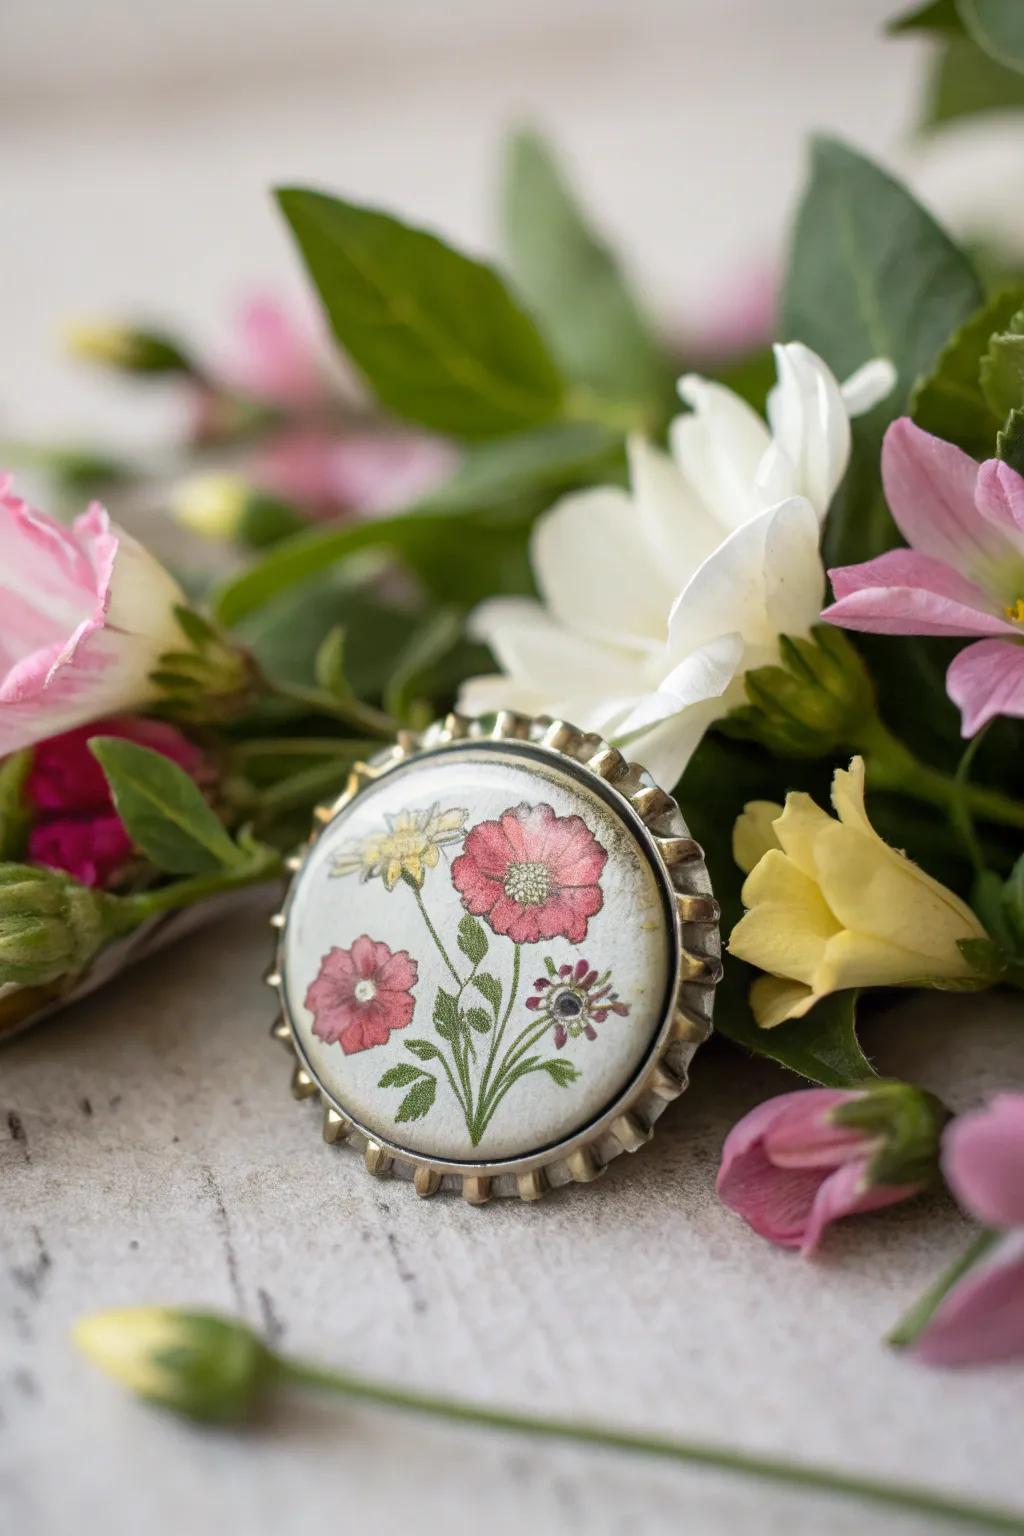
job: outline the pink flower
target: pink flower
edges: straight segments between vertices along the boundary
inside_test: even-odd
[[[998,459],[979,464],[956,447],[921,430],[905,417],[890,426],[883,445],[882,470],[886,494],[894,519],[911,548],[890,551],[866,563],[829,571],[837,600],[821,616],[847,629],[890,634],[985,637],[958,653],[947,673],[947,692],[962,711],[963,735],[971,736],[996,715],[1024,716],[1024,477]]]
[[[987,1227],[999,1229],[1000,1234],[992,1247],[948,1291],[910,1347],[915,1356],[933,1365],[948,1366],[992,1362],[1024,1356],[1024,1093],[997,1094],[986,1108],[958,1117],[946,1131],[943,1144],[943,1170],[948,1183],[963,1207]]]
[[[466,837],[463,853],[452,863],[452,880],[470,914],[485,916],[494,932],[511,937],[515,943],[531,943],[560,936],[578,945],[586,938],[588,920],[602,908],[603,898],[599,881],[608,855],[578,815],[557,816],[550,804],[522,804],[504,811],[498,820],[479,823]]]
[[[752,1110],[733,1128],[725,1142],[716,1186],[720,1198],[759,1234],[780,1246],[799,1249],[807,1256],[815,1251],[826,1227],[838,1218],[881,1208],[918,1193],[923,1181],[890,1185],[872,1183],[869,1166],[885,1140],[877,1128],[838,1123],[835,1112],[869,1099],[874,1090],[837,1090],[820,1088],[796,1091],[776,1097]]]
[[[170,723],[136,717],[115,717],[47,739],[36,747],[25,786],[25,799],[35,822],[29,834],[28,851],[30,861],[65,871],[85,885],[106,887],[132,857],[133,845],[115,811],[104,774],[87,744],[94,736],[112,736],[136,742],[166,756],[199,782],[210,779],[210,771],[203,753]]]
[[[0,602],[4,619],[0,635],[0,756],[99,717],[141,704],[159,693],[149,678],[161,654],[184,643],[173,609],[186,600],[174,580],[136,541],[111,524],[105,510],[96,502],[68,528],[36,511],[11,493],[9,478],[0,478]]]
[[[549,956],[546,961],[548,975],[537,978],[534,983],[534,994],[527,999],[525,1005],[528,1010],[538,1013],[552,1025],[555,1048],[561,1050],[569,1039],[583,1035],[591,1041],[598,1038],[594,1025],[604,1023],[610,1014],[622,1017],[628,1016],[630,1009],[612,988],[609,970],[599,974],[585,958],[556,968]]]
[[[315,339],[314,322],[304,326],[275,295],[253,294],[240,305],[235,318],[233,348],[221,371],[224,381],[239,394],[269,404],[294,409],[310,408],[322,404],[328,394]]]
[[[418,965],[405,950],[393,952],[387,944],[362,935],[348,949],[332,948],[323,959],[317,976],[306,993],[305,1004],[314,1016],[313,1032],[326,1043],[339,1043],[346,1055],[387,1043],[391,1030],[407,1027],[413,1016],[415,1002],[411,990],[417,981]]]
[[[320,426],[290,429],[270,439],[256,451],[252,468],[253,479],[263,488],[289,501],[298,502],[324,517],[347,511],[372,515],[397,510],[423,497],[450,475],[457,461],[454,452],[439,440],[409,432],[345,434]]]

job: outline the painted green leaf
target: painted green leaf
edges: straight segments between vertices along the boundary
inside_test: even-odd
[[[978,459],[993,456],[997,422],[981,384],[982,362],[994,334],[1011,330],[1014,318],[1024,305],[1024,288],[1014,287],[995,294],[948,339],[931,371],[916,381],[910,401],[909,411],[918,426],[934,435],[956,444]],[[1015,403],[1024,401],[1024,394]],[[997,413],[1001,419],[1006,411]]]
[[[439,1034],[443,1039],[452,1040],[460,1030],[460,1015],[457,998],[443,988],[439,988],[435,998],[433,1014],[433,1021]]]
[[[425,1075],[421,1069],[405,1063],[400,1063],[385,1071],[378,1083],[378,1087],[405,1087],[421,1078]]]
[[[436,1094],[436,1079],[430,1076],[423,1076],[416,1082],[403,1099],[395,1114],[396,1123],[407,1122],[423,1118],[433,1106]]]
[[[199,874],[241,863],[244,857],[196,786],[180,767],[159,753],[135,743],[116,738],[97,736],[88,742],[107,779],[117,811],[132,839],[159,869],[174,874]]]
[[[672,404],[672,371],[622,272],[614,254],[590,226],[547,143],[535,132],[523,131],[512,135],[507,144],[502,198],[503,234],[511,276],[531,311],[537,317],[567,377],[632,415],[635,425],[656,424]]]
[[[992,58],[1007,67],[1024,73],[1024,9],[1019,0],[955,0],[961,21],[972,40]]]
[[[404,1042],[405,1049],[422,1061],[441,1058],[441,1053],[437,1046],[429,1041],[421,1039],[411,1039]]]
[[[501,435],[552,420],[562,413],[564,382],[533,321],[518,306],[495,271],[447,246],[440,239],[383,213],[303,188],[283,188],[276,192],[339,342],[364,374],[380,401],[405,419],[466,439]]]
[[[472,1029],[479,1033],[486,1033],[490,1031],[494,1022],[493,1016],[483,1009],[476,1007],[470,1007],[464,1014],[465,1021]]]
[[[1024,312],[1017,311],[1004,329],[992,335],[980,364],[979,374],[981,389],[988,404],[995,416],[1002,420],[1015,410],[1024,406]]]
[[[870,558],[896,542],[895,528],[880,492],[878,459],[882,432],[889,421],[903,410],[916,378],[932,368],[951,331],[964,323],[982,304],[982,291],[968,259],[904,187],[871,161],[834,139],[820,138],[814,141],[810,179],[797,214],[782,301],[782,335],[803,341],[820,354],[841,380],[872,356],[888,357],[897,369],[897,385],[888,398],[854,424],[854,449],[849,473],[834,502],[826,528],[827,563],[845,564]]]
[[[0,861],[19,860],[24,853],[30,822],[30,814],[25,801],[24,786],[32,761],[32,751],[27,749],[11,754],[0,761]]]
[[[458,946],[473,965],[478,964],[482,960],[488,949],[488,942],[485,930],[478,920],[467,912],[460,920],[458,928]]]
[[[502,997],[502,986],[496,977],[489,973],[478,973],[472,977],[472,984],[484,997],[496,1013],[500,1009]]]
[[[555,1058],[542,1062],[540,1069],[545,1071],[559,1086],[568,1087],[580,1077],[580,1072],[571,1062],[563,1058]]]

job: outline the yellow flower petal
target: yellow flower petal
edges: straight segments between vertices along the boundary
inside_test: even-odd
[[[728,952],[764,970],[809,984],[822,961],[828,941],[841,929],[814,882],[780,851],[771,850],[763,856],[743,886],[742,899],[749,909],[732,931]]]
[[[749,1000],[756,1022],[760,1028],[771,1029],[788,1020],[806,1014],[819,997],[811,988],[799,982],[773,976],[764,976],[757,979],[750,988]]]
[[[733,856],[737,865],[748,875],[767,851],[780,847],[774,832],[774,822],[783,814],[783,807],[775,802],[763,801],[752,801],[746,804],[734,827],[732,843]]]
[[[807,794],[802,792],[791,792],[787,795],[784,810],[773,826],[780,846],[800,870],[811,879],[816,879],[815,843],[822,831],[834,824],[831,817]]]

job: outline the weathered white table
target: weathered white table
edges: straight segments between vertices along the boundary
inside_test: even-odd
[[[371,1180],[346,1150],[321,1143],[316,1109],[290,1101],[287,1057],[266,1032],[271,999],[259,982],[268,942],[257,918],[236,918],[144,963],[100,994],[0,1051],[0,1529],[29,1536],[100,1527],[110,1536],[220,1532],[226,1516],[255,1536],[303,1531],[325,1523],[350,1529],[470,1532],[703,1533],[927,1535],[932,1523],[694,1472],[479,1434],[303,1399],[251,1433],[200,1431],[135,1404],[73,1355],[67,1333],[75,1318],[94,1307],[161,1300],[237,1311],[289,1348],[386,1377],[518,1406],[599,1416],[1024,1503],[1019,1451],[1024,1423],[1024,1367],[937,1376],[889,1354],[878,1340],[902,1309],[965,1240],[962,1220],[937,1196],[838,1229],[815,1265],[767,1247],[715,1201],[711,1185],[723,1134],[743,1109],[789,1081],[722,1048],[697,1055],[692,1088],[664,1117],[654,1144],[611,1166],[603,1181],[526,1206],[502,1201],[477,1210],[449,1197],[421,1203],[409,1186]],[[1024,1083],[1019,1013],[1009,1000],[923,997],[875,1024],[870,1041],[885,1071],[921,1074],[955,1103],[972,1102],[989,1083]]]

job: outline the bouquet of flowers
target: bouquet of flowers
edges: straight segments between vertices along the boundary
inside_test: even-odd
[[[174,574],[95,502],[69,523],[31,508],[5,480],[0,499],[5,614],[0,721],[0,1031],[14,1030],[98,981],[193,910],[206,917],[225,896],[275,879],[317,806],[379,745],[452,709],[476,716],[507,709],[564,718],[623,747],[678,797],[711,870],[730,953],[715,1023],[731,1046],[778,1061],[807,1085],[757,1108],[728,1137],[719,1180],[720,1196],[770,1241],[812,1252],[831,1220],[908,1198],[944,1176],[982,1230],[970,1254],[900,1328],[898,1340],[937,1364],[1024,1353],[1024,1097],[1008,1093],[954,1121],[929,1092],[881,1076],[858,1042],[857,1015],[895,987],[971,991],[1024,984],[1024,808],[1020,771],[1024,684],[1024,287],[1010,265],[981,277],[973,261],[898,181],[845,143],[816,141],[783,276],[774,345],[758,336],[725,356],[661,340],[542,139],[524,132],[511,139],[504,170],[504,259],[500,271],[385,213],[299,186],[276,194],[343,361],[332,375],[309,332],[267,298],[246,306],[232,360],[207,364],[180,338],[131,325],[78,328],[75,351],[186,400],[188,429],[155,494],[151,471],[96,451],[36,450],[60,499],[94,490],[126,507],[155,498],[192,539]],[[1022,57],[999,57],[945,6],[927,6],[910,21],[941,30],[944,59],[970,49],[1019,84]]]

